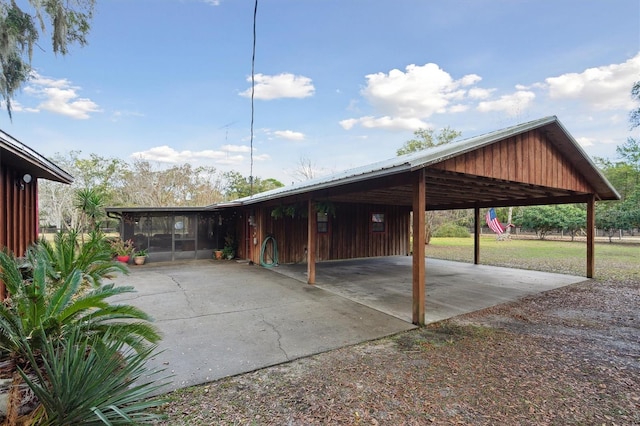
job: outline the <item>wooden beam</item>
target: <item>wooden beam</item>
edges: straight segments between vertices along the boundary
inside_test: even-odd
[[[316,259],[316,238],[317,218],[313,202],[311,196],[308,199],[308,235],[307,242],[308,240],[307,249],[307,268],[308,284],[315,285],[316,267],[315,261]]]
[[[421,169],[414,172],[413,193],[412,203],[413,209],[413,297],[412,322],[417,325],[421,326],[425,326],[425,279],[426,275],[425,258],[425,229],[426,207],[426,193],[425,170]]]
[[[474,264],[478,265],[480,262],[480,234],[481,228],[480,207],[474,207]]]
[[[594,260],[595,252],[595,196],[591,195],[587,200],[587,215],[586,219],[587,247],[587,262],[586,278],[593,278],[595,274],[595,258]]]

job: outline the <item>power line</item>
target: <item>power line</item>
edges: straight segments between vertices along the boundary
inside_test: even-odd
[[[253,49],[252,54],[251,77],[251,113],[250,136],[250,178],[249,176],[250,184],[250,196],[254,195],[253,194],[253,149],[254,127],[254,111],[255,113],[254,105],[255,83],[255,63],[256,41],[256,24],[257,16],[258,0],[255,0],[254,12],[253,19]]]

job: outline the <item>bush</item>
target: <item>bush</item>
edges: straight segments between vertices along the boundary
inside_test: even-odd
[[[467,229],[458,225],[452,223],[448,223],[441,226],[437,228],[433,234],[433,237],[442,238],[469,238],[470,234]]]

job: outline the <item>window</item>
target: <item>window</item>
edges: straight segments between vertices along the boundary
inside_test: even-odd
[[[371,226],[372,232],[385,232],[385,217],[384,213],[373,213],[371,217]]]
[[[317,232],[320,233],[327,233],[328,231],[328,215],[325,213],[318,212],[317,215]]]

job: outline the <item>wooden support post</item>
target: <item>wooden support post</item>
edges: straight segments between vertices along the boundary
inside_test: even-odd
[[[317,217],[314,206],[311,196],[308,201],[308,234],[307,257],[307,268],[308,284],[315,285],[316,266],[315,262],[316,258],[316,239]]]
[[[426,275],[425,258],[425,244],[426,192],[425,169],[422,168],[414,173],[413,192],[413,200],[412,204],[413,212],[413,297],[412,322],[417,325],[421,326],[425,326],[425,279]]]
[[[595,258],[594,260],[595,252],[595,195],[590,195],[587,200],[587,206],[586,229],[587,237],[587,263],[586,278],[593,278],[595,274]]]
[[[478,265],[480,262],[480,234],[481,228],[480,207],[474,207],[474,264]]]

